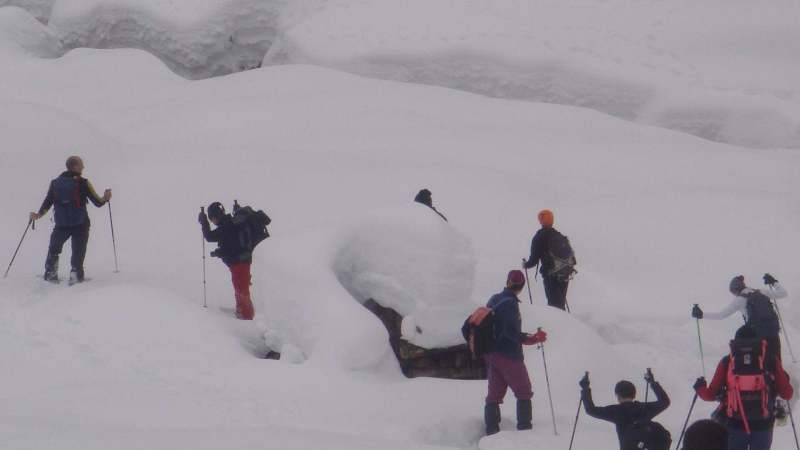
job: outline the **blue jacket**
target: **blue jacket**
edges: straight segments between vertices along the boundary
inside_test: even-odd
[[[494,345],[491,351],[512,359],[519,360],[523,360],[522,343],[525,336],[521,331],[522,320],[519,305],[519,300],[511,289],[506,288],[502,292],[492,296],[487,304],[488,308],[493,309],[494,313]]]

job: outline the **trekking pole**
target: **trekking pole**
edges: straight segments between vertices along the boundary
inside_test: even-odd
[[[701,364],[703,377],[705,378],[706,376],[706,370],[704,360],[704,355],[701,336],[700,329],[699,318],[696,318],[696,325],[697,329],[698,339],[700,354]],[[699,304],[695,304],[696,307]]]
[[[648,401],[648,399],[650,387],[650,383],[646,378],[646,384],[645,403],[649,402]],[[652,378],[652,375],[651,368],[647,368],[646,374]]]
[[[542,351],[542,355],[547,386],[548,392],[549,403],[550,407],[554,430],[554,435],[558,436],[553,403],[548,371],[547,366],[544,345],[544,343],[540,343],[538,348]],[[541,331],[541,327],[539,327],[537,331]]]
[[[207,300],[206,277],[206,261],[205,240],[205,236],[201,234],[202,246],[202,263],[203,285],[203,307],[207,309]],[[204,213],[204,207],[201,207],[201,213]]]
[[[683,427],[678,441],[675,450],[680,450],[680,446],[682,441],[691,416],[692,412],[697,400],[698,395],[696,391],[691,404],[690,409]]]
[[[571,437],[570,441],[569,450],[572,450],[578,422],[579,417],[582,405],[582,396],[579,401],[578,408],[576,414]],[[588,378],[588,371],[585,373]]]
[[[5,273],[3,278],[7,278],[7,276],[11,268],[20,248],[25,237],[29,229],[35,229],[34,221],[29,219],[29,221],[24,232],[14,253]]]
[[[526,261],[523,257],[522,263],[523,261],[523,267],[525,270],[526,284],[529,296],[530,304],[533,305],[532,293],[531,290],[529,280],[528,269],[529,268],[525,267]]]
[[[108,204],[108,210],[109,214],[110,224],[112,239],[112,243],[114,255],[115,269],[114,273],[119,273],[117,253],[116,245],[115,240],[115,235],[113,221],[113,217],[111,207],[111,202],[109,199]]]
[[[788,401],[786,403],[788,408],[790,420],[791,420],[792,427],[797,450],[800,450],[800,442],[798,441],[798,437],[794,419],[793,418],[793,417],[791,405]]]
[[[793,363],[797,363],[796,359],[791,346],[791,341],[789,340],[788,333],[784,324],[777,301],[772,301],[776,311],[779,320],[780,326],[784,336],[784,340],[785,340]],[[771,291],[773,288],[771,285],[770,287]]]

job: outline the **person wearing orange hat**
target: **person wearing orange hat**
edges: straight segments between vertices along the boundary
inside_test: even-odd
[[[539,271],[542,276],[545,293],[549,305],[564,310],[568,309],[566,296],[570,279],[576,273],[575,269],[576,261],[574,253],[567,237],[560,233],[553,227],[554,221],[554,215],[552,211],[545,209],[538,213],[538,219],[541,227],[532,239],[529,259],[524,260],[523,267],[529,269],[539,265]]]

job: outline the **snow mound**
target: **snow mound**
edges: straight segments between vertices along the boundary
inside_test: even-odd
[[[55,0],[0,0],[0,7],[9,6],[15,6],[26,10],[38,20],[45,24],[49,19],[50,13],[55,2]]]
[[[794,80],[800,77],[799,34],[789,11],[797,6],[789,0],[779,1],[764,7],[716,1],[681,5],[653,2],[587,2],[572,0],[544,4],[504,0],[489,3],[448,0],[427,1],[417,0],[388,4],[382,0],[316,2],[305,2],[305,8],[297,7],[295,24],[289,25],[266,56],[263,64],[307,63],[327,66],[371,77],[454,88],[495,97],[587,107],[636,122],[679,130],[710,140],[752,147],[800,147],[800,92]]]
[[[0,7],[0,52],[19,53],[44,58],[54,58],[60,56],[63,52],[58,38],[47,28],[37,21],[25,10],[15,7]]]
[[[452,226],[445,222],[425,206],[413,204],[401,208],[374,214],[347,231],[334,258],[333,269],[339,281],[352,296],[361,303],[372,299],[404,316],[403,337],[414,344],[429,348],[451,345],[463,342],[458,330],[463,319],[474,306],[472,295],[475,266],[475,257],[469,240]]]
[[[275,35],[280,0],[263,1],[253,0],[198,1],[194,0],[85,0],[81,1],[60,1],[55,3],[50,21],[51,26],[61,38],[67,48],[138,48],[156,55],[175,72],[189,79],[208,78],[258,67]]]

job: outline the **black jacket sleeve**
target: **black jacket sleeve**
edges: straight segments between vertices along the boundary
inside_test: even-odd
[[[658,382],[650,383],[656,397],[656,401],[643,404],[645,408],[645,413],[648,419],[651,420],[670,406],[671,402],[666,392]]]
[[[213,230],[210,229],[210,225],[207,219],[206,221],[201,224],[203,235],[207,242],[219,242],[222,236],[222,231],[220,226]]]
[[[540,229],[534,236],[532,240],[530,254],[525,267],[529,269],[539,264],[545,250],[545,242],[542,231]]]
[[[51,180],[46,196],[41,205],[38,211],[38,215],[43,215],[47,213],[47,212],[52,206],[54,202],[54,188],[53,183]]]
[[[614,405],[603,407],[597,407],[593,402],[591,394],[591,389],[587,389],[581,391],[581,396],[585,411],[590,416],[598,419],[616,423],[616,417]]]

